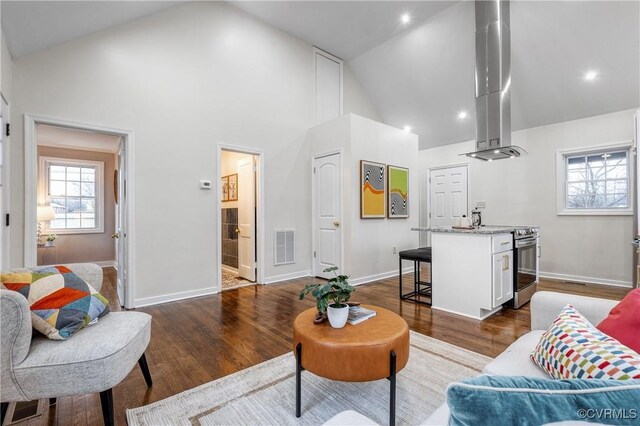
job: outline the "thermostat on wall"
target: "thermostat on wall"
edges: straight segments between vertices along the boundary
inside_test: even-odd
[[[211,189],[211,181],[207,180],[201,180],[200,183],[200,188],[203,189]]]

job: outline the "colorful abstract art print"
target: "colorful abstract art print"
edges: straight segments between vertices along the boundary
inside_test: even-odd
[[[409,169],[401,167],[393,166],[389,165],[387,168],[388,182],[388,190],[387,213],[388,218],[409,218],[409,201],[408,197],[409,183]]]
[[[383,164],[362,160],[360,162],[360,185],[361,219],[376,218],[386,218],[386,166]]]

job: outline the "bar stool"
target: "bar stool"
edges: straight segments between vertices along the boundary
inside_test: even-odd
[[[433,275],[432,269],[430,275],[430,282],[422,281],[420,277],[420,265],[422,262],[431,264],[432,252],[432,247],[422,247],[422,248],[406,250],[399,252],[399,290],[400,298],[402,299],[424,304],[431,306],[432,302],[432,286],[431,279]],[[414,261],[414,286],[413,291],[406,293],[403,292],[403,284],[402,261],[405,260]],[[421,299],[425,297],[429,298],[429,302]]]

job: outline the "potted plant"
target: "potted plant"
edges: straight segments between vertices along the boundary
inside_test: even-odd
[[[50,234],[46,236],[44,245],[47,246],[53,246],[54,241],[57,239],[57,235],[55,234]]]
[[[332,327],[337,328],[342,328],[346,323],[349,310],[348,302],[352,293],[355,291],[355,287],[348,284],[348,276],[344,275],[337,275],[338,266],[334,266],[324,270],[324,273],[333,272],[335,276],[327,281],[327,283],[307,285],[300,293],[299,297],[301,301],[308,293],[315,297],[318,311],[321,314],[326,314]]]

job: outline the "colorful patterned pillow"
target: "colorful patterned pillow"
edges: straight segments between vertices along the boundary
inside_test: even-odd
[[[634,379],[640,379],[640,355],[597,329],[571,305],[566,305],[548,331],[544,333],[531,355],[532,361],[555,379],[615,379],[619,380]]]
[[[109,312],[108,301],[88,284],[69,269],[63,266],[55,266],[32,271],[8,273],[0,275],[0,280],[4,288],[18,292],[26,298],[30,306],[33,327],[49,338],[55,340],[63,340],[69,337],[86,325]]]

